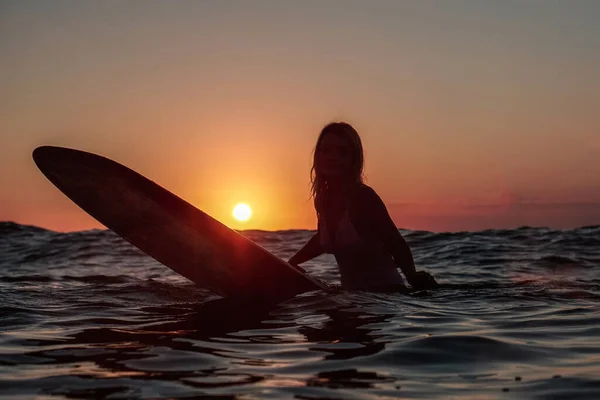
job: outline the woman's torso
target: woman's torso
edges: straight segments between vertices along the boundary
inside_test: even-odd
[[[348,196],[331,196],[325,200],[325,211],[319,222],[320,243],[324,251],[335,256],[340,273],[342,286],[347,289],[354,290],[371,290],[392,285],[403,285],[403,281],[394,261],[374,232],[368,232],[364,228],[359,232],[353,222],[352,216],[361,215],[368,218],[368,210],[361,210],[356,206],[357,202],[353,201],[358,191],[353,189]]]

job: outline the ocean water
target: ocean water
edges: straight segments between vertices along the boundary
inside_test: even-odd
[[[357,292],[307,293],[268,309],[257,309],[217,298],[141,253],[108,230],[61,233],[5,222],[0,224],[0,397],[8,399],[49,398],[90,399],[158,398],[187,399],[376,399],[399,398],[446,399],[599,399],[600,391],[600,226],[563,230],[524,227],[520,229],[454,233],[403,231],[419,267],[433,272],[442,288],[405,295]],[[281,257],[288,257],[307,240],[311,232],[292,230],[276,232],[247,231],[242,233]],[[339,282],[333,257],[323,256],[305,266],[314,276],[333,283]]]

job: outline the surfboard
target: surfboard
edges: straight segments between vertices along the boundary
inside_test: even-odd
[[[54,185],[76,204],[102,224],[151,257],[200,286],[224,297],[240,298],[258,302],[280,302],[301,293],[316,290],[328,290],[326,285],[286,262],[251,240],[228,227],[174,194],[126,166],[99,155],[79,150],[53,146],[42,146],[34,150],[33,159],[40,170]]]

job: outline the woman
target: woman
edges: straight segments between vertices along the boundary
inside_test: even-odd
[[[411,286],[418,289],[432,288],[438,285],[435,280],[429,273],[422,271],[416,272],[410,249],[391,219],[383,202],[373,189],[363,183],[363,149],[359,135],[351,125],[343,122],[337,122],[325,126],[320,134],[315,147],[313,165],[311,172],[312,194],[318,220],[318,231],[295,255],[290,258],[289,263],[296,266],[324,253],[334,254],[340,272],[342,288],[350,290],[391,291],[401,291],[406,289],[397,267],[401,269]]]

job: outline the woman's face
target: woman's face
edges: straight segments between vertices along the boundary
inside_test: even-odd
[[[324,135],[317,151],[318,162],[320,173],[328,180],[339,180],[350,176],[352,164],[352,149],[350,144],[346,138],[337,134],[330,133]]]

